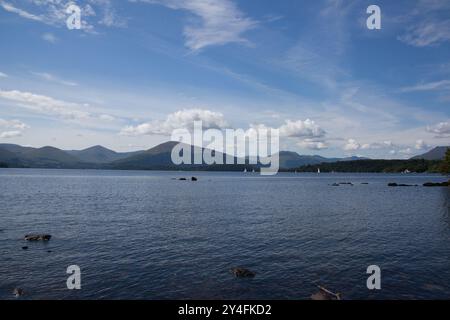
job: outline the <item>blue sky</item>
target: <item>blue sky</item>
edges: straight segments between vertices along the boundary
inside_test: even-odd
[[[78,149],[100,144],[118,151],[145,149],[169,139],[171,130],[200,118],[210,127],[247,128],[260,125],[281,129],[282,148],[305,154],[332,156],[362,155],[377,158],[407,158],[438,145],[450,145],[450,0],[367,1],[337,0],[308,1],[290,0],[135,0],[131,1],[89,0],[71,2],[82,8],[82,30],[69,30],[66,26],[68,0],[0,0],[0,142],[36,146],[52,145],[64,149]],[[382,30],[370,30],[366,27],[367,7],[374,3],[381,8]]]

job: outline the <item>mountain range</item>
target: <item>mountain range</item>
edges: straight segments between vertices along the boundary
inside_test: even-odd
[[[442,160],[445,158],[445,154],[448,148],[449,150],[450,146],[438,146],[427,152],[421,155],[416,156],[410,159],[415,159],[434,160]]]
[[[255,166],[247,165],[218,165],[206,166],[205,162],[200,165],[187,165],[177,166],[172,163],[171,154],[173,148],[178,142],[169,141],[154,147],[148,150],[120,153],[101,146],[95,146],[81,150],[63,150],[48,146],[40,148],[25,147],[13,144],[0,144],[0,166],[5,167],[53,168],[75,168],[98,169],[124,169],[147,170],[178,170],[182,169],[215,170],[243,170],[243,168],[250,169]],[[297,168],[302,166],[341,161],[350,161],[359,160],[364,158],[353,157],[347,158],[327,158],[316,155],[300,155],[296,152],[284,151],[279,152],[280,164],[280,168],[287,169]],[[195,150],[200,148],[191,146],[191,153],[193,154]],[[219,153],[215,156],[225,159],[225,155]],[[237,163],[236,158],[233,159]]]

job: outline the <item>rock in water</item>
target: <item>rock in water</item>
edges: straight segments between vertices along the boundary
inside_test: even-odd
[[[396,183],[389,183],[388,186],[391,187],[396,187],[399,185]]]
[[[450,186],[450,180],[449,182],[435,183],[430,182],[426,183],[423,184],[424,187],[445,187]]]
[[[22,248],[23,250],[27,250],[28,248],[28,246],[23,246]]]
[[[29,235],[25,235],[24,239],[28,241],[48,241],[50,240],[52,236],[48,234],[33,234]]]
[[[192,181],[196,181],[199,180],[195,177],[192,177],[191,179]]]
[[[188,179],[184,178],[180,178],[177,180],[182,181],[186,181]]]
[[[234,274],[235,277],[242,278],[253,278],[255,275],[255,273],[249,270],[244,268],[236,267],[237,268],[233,268],[229,271]]]
[[[16,298],[22,296],[24,294],[24,290],[20,288],[16,288],[13,290],[13,294]]]

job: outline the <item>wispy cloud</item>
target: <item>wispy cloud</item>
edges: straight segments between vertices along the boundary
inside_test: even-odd
[[[186,38],[186,46],[193,51],[197,51],[210,46],[224,45],[230,43],[250,43],[242,34],[252,29],[257,25],[256,21],[248,17],[230,0],[134,0],[131,2],[143,2],[153,4],[159,4],[175,10],[184,10],[189,12],[199,18],[198,22],[187,25],[184,29],[184,34]]]
[[[48,42],[53,44],[57,42],[58,40],[56,36],[54,34],[50,33],[45,33],[42,35],[42,39]]]
[[[399,40],[409,45],[417,47],[436,46],[442,43],[450,41],[450,21],[449,17],[450,13],[450,2],[446,0],[419,0],[412,7],[408,14],[403,16],[398,20],[407,26],[406,31],[398,37]]]
[[[40,16],[30,13],[22,9],[16,7],[12,4],[5,1],[0,1],[0,6],[5,10],[12,13],[15,13],[24,18],[36,21],[39,21],[44,22],[44,18]]]
[[[50,116],[59,119],[76,122],[81,125],[92,126],[100,125],[102,121],[110,122],[114,117],[103,113],[93,112],[86,109],[91,107],[89,105],[65,101],[53,98],[48,96],[15,90],[8,91],[4,90],[0,90],[0,99],[4,99],[15,103],[15,107],[20,107],[35,113]]]
[[[443,80],[439,81],[424,83],[413,86],[401,88],[400,91],[403,92],[427,91],[440,90],[449,90],[450,88],[450,80]]]
[[[0,78],[7,78],[8,76],[8,75],[2,72],[0,72]]]
[[[14,13],[23,18],[47,24],[52,26],[65,27],[67,18],[66,8],[71,2],[59,0],[45,1],[40,0],[22,1],[12,0],[8,1],[0,0],[0,7],[9,12]],[[126,21],[117,14],[111,0],[86,0],[77,2],[80,7],[82,21],[81,29],[86,32],[91,33],[96,33],[94,25],[102,25],[108,27],[122,27],[126,26]]]
[[[403,35],[399,36],[399,40],[407,44],[418,47],[423,47],[433,45],[437,45],[444,42],[450,41],[450,20],[441,21],[429,20],[409,28],[408,32]]]
[[[64,80],[56,76],[49,73],[41,72],[30,72],[34,75],[38,77],[47,81],[53,82],[64,85],[69,86],[78,86],[78,84],[76,82]]]

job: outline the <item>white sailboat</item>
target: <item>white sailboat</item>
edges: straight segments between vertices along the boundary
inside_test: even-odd
[[[317,169],[317,170],[318,175],[319,174],[321,173],[320,168]]]

